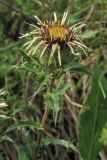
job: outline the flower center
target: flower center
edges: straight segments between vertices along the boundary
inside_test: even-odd
[[[64,38],[67,31],[67,28],[63,26],[57,25],[50,25],[52,26],[48,26],[50,27],[48,28],[51,36],[55,38]]]

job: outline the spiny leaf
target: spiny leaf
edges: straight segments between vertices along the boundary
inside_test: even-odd
[[[60,68],[56,69],[56,74],[58,71],[58,73],[63,75],[66,74],[76,73],[80,75],[86,74],[91,75],[92,75],[87,67],[82,64],[80,64],[76,62],[71,62],[70,64],[65,66],[62,68]]]
[[[21,49],[19,50],[21,55],[22,55],[26,62],[32,62],[30,63],[32,66],[32,63],[36,65],[41,65],[41,64],[38,58],[31,56],[28,55]]]
[[[58,114],[61,110],[61,104],[60,106],[62,96],[64,95],[65,91],[71,87],[71,84],[67,83],[63,83],[65,82],[63,81],[64,82],[59,85],[58,86],[56,89],[54,89],[52,93],[50,92],[48,92],[46,93],[44,98],[45,98],[46,107],[47,105],[49,109],[52,110],[53,114],[53,117],[56,125],[57,117],[58,119]]]
[[[43,74],[38,74],[36,78],[36,84],[35,91],[35,95],[39,93],[42,88],[46,85],[48,85],[52,78],[52,75],[50,74],[45,74],[41,73]]]
[[[51,138],[44,138],[46,139],[42,139],[42,145],[43,145],[47,146],[51,144],[52,145],[59,145],[63,146],[68,149],[68,148],[72,149],[72,150],[77,152],[77,150],[75,146],[73,145],[72,141],[64,140],[65,139]]]
[[[26,127],[33,128],[37,130],[43,130],[43,129],[39,122],[35,122],[30,120],[21,120],[19,121],[18,121],[14,124],[9,127],[8,128],[5,132],[6,133],[12,130],[17,129],[21,129],[19,128]]]

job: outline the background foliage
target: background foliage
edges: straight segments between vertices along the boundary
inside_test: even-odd
[[[107,20],[107,0],[101,0],[41,0],[0,0],[0,160],[68,160],[72,159],[77,160],[107,160],[107,95]],[[51,19],[54,11],[55,11],[60,19],[64,11],[69,10],[68,18],[71,25],[83,20],[87,25],[82,36],[89,37],[84,42],[92,50],[89,54],[88,58],[83,59],[82,63],[79,63],[75,60],[68,65],[62,68],[50,69],[47,69],[45,73],[42,69],[41,63],[34,57],[27,56],[21,48],[23,41],[19,39],[19,36],[30,29],[26,22],[37,24],[36,23],[32,15],[38,15],[42,20],[47,19]],[[3,105],[5,101],[8,105]]]

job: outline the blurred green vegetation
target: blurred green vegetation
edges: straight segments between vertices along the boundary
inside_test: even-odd
[[[0,103],[6,102],[8,106],[0,107],[0,160],[71,160],[82,160],[81,155],[86,160],[102,160],[107,159],[107,125],[105,116],[103,117],[103,112],[107,113],[107,94],[106,90],[107,82],[107,1],[105,0],[30,0],[0,0]],[[92,76],[85,74],[77,74],[81,72],[86,73],[86,71],[82,70],[81,66],[77,66],[73,71],[76,70],[72,74],[68,74],[65,81],[70,83],[65,85],[61,84],[51,93],[46,95],[46,86],[51,82],[51,74],[44,73],[39,68],[35,67],[37,63],[34,57],[34,62],[22,52],[20,50],[24,40],[18,38],[20,35],[31,29],[26,22],[36,24],[35,18],[34,20],[32,15],[37,15],[41,20],[52,19],[54,10],[56,12],[59,18],[62,18],[63,12],[68,10],[69,12],[68,18],[71,25],[81,21],[85,22],[87,24],[84,30],[84,36],[90,37],[83,41],[92,50],[89,54],[88,58],[84,58],[84,63],[88,69],[88,71],[95,74]],[[43,127],[41,123],[44,117],[44,98],[50,107],[50,111]],[[84,107],[91,106],[89,105],[94,104],[95,110],[84,111]],[[56,113],[59,113],[53,119],[53,107],[56,107]],[[93,134],[91,136],[91,130],[94,123],[95,123]],[[96,80],[93,77],[97,75],[94,73],[100,73]],[[97,80],[101,80],[102,84],[96,83]],[[64,69],[59,71],[59,73],[66,72]],[[87,154],[89,148],[90,155],[85,157]],[[97,96],[100,100],[95,101]],[[94,64],[98,68],[95,70]],[[90,38],[94,34],[96,35],[92,38]],[[98,97],[98,92],[100,92],[100,96]],[[77,128],[80,123],[80,129]],[[57,121],[55,125],[54,119]],[[58,104],[61,100],[61,105]],[[90,141],[95,144],[90,144]],[[80,135],[78,137],[78,130]],[[90,93],[92,97],[90,99]],[[101,112],[101,118],[99,117]]]

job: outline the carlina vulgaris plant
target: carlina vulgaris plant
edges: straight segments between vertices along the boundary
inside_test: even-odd
[[[19,38],[24,38],[24,37],[28,38],[28,41],[22,46],[26,48],[26,51],[28,55],[36,55],[37,51],[39,48],[43,48],[40,54],[40,59],[44,56],[45,52],[49,54],[49,58],[48,65],[50,65],[52,60],[54,57],[56,51],[57,51],[58,59],[58,63],[60,67],[62,64],[61,56],[63,54],[61,49],[63,45],[67,45],[70,50],[70,53],[75,56],[80,56],[81,58],[81,52],[80,54],[79,50],[82,50],[85,55],[87,56],[86,50],[89,49],[83,43],[81,37],[81,33],[80,33],[82,26],[83,28],[86,24],[79,22],[71,26],[69,26],[69,21],[66,22],[68,11],[64,13],[61,21],[59,21],[55,12],[54,13],[54,19],[53,21],[49,21],[47,20],[43,22],[36,16],[33,17],[35,17],[37,21],[37,25],[29,24],[35,28],[34,30],[24,34]],[[77,49],[78,47],[78,51],[77,53]]]
[[[56,57],[55,56],[57,52],[58,68],[62,68],[63,70],[63,65],[62,61],[63,53],[64,46],[68,47],[69,51],[68,53],[72,55],[74,58],[77,56],[81,58],[81,53],[85,53],[83,54],[87,56],[87,54],[88,46],[84,45],[82,41],[81,28],[85,26],[86,24],[79,22],[71,26],[69,25],[69,21],[67,21],[67,18],[68,12],[64,12],[63,16],[61,21],[59,21],[55,12],[54,13],[54,20],[52,21],[46,21],[42,22],[37,16],[33,16],[35,17],[37,21],[37,25],[32,24],[28,24],[33,27],[35,29],[22,35],[20,38],[27,38],[27,40],[23,46],[24,48],[25,46],[26,54],[29,56],[35,56],[39,59],[41,60],[45,57],[46,53],[48,58],[49,56],[48,63],[48,67],[44,68],[43,66],[43,72],[45,68],[45,73],[51,75],[51,79],[46,82],[46,76],[44,79],[44,85],[47,86],[47,90],[44,96],[45,106],[45,110],[43,118],[43,123],[44,123],[46,119],[48,114],[47,114],[49,106],[52,111],[55,118],[55,122],[57,120],[57,116],[60,110],[60,104],[61,98],[70,86],[66,84],[65,85],[64,78],[61,77],[67,76],[65,75],[57,73],[57,68],[53,68],[56,70],[52,70],[52,73],[50,73],[51,65],[53,61]],[[54,84],[56,78],[60,83],[61,78],[62,80],[63,79],[59,88],[58,87],[58,83],[56,87]],[[38,54],[39,49],[42,49],[40,53],[41,54]],[[67,52],[65,53],[65,57]]]

